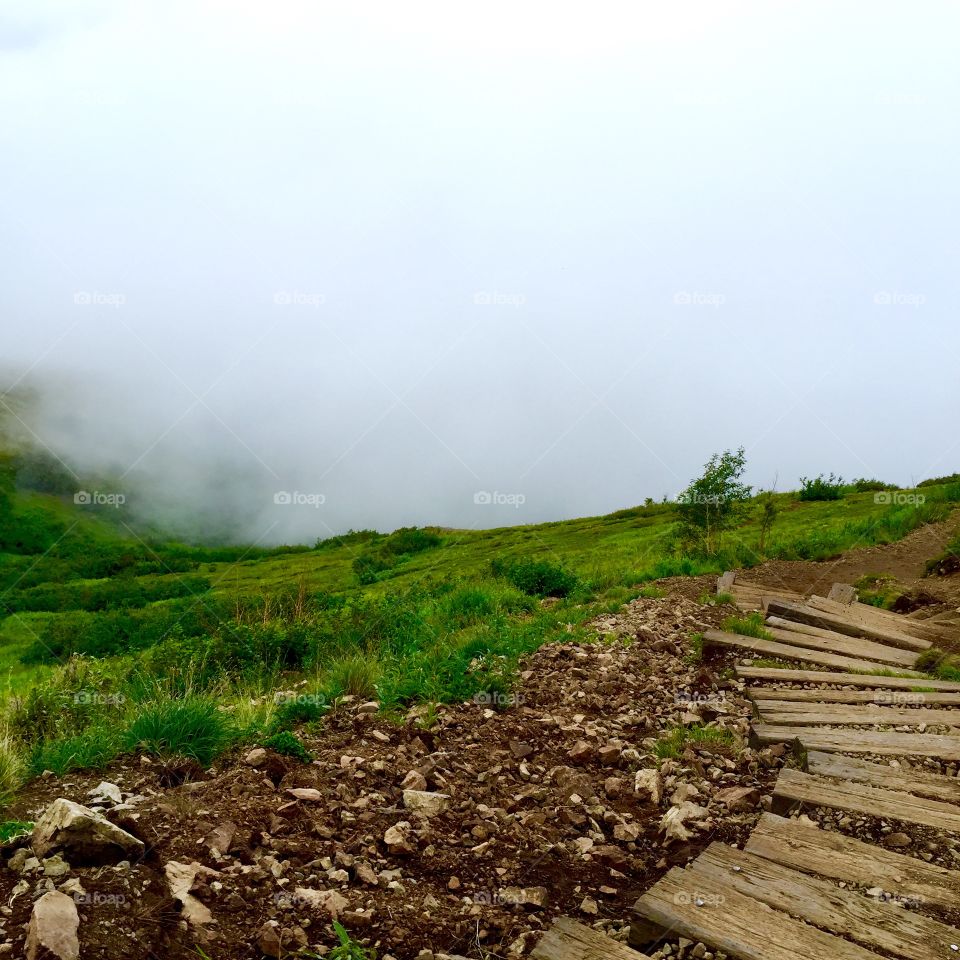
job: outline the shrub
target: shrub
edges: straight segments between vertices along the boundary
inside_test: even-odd
[[[329,708],[325,696],[320,694],[308,695],[304,694],[291,699],[284,700],[275,710],[269,727],[278,733],[289,730],[298,725],[317,722],[322,719]]]
[[[208,766],[231,742],[233,731],[231,722],[213,700],[199,697],[189,697],[182,700],[149,703],[142,708],[126,734],[126,743],[129,750],[139,750],[162,757],[179,756],[194,759],[203,766]]]
[[[560,566],[544,560],[524,559],[498,559],[491,562],[491,569],[494,575],[505,578],[517,588],[528,595],[543,597],[547,596],[564,597],[570,594],[579,584],[578,578]]]
[[[742,447],[737,450],[714,454],[706,464],[702,475],[691,483],[677,498],[677,509],[680,520],[680,535],[683,545],[709,556],[720,551],[724,531],[738,525],[744,515],[752,488],[739,481],[746,467],[745,451]]]
[[[298,760],[303,763],[312,763],[312,756],[305,748],[300,740],[291,732],[284,730],[269,737],[263,742],[263,746],[271,749],[278,753]]]
[[[919,488],[938,485],[960,483],[960,473],[956,473],[936,478],[931,478],[920,482],[917,486]]]
[[[831,473],[827,477],[822,474],[814,478],[801,477],[801,488],[798,494],[798,499],[802,501],[834,501],[842,499],[844,492],[844,483],[842,478]]]
[[[373,657],[359,653],[333,661],[327,668],[327,680],[326,687],[332,698],[347,695],[365,699],[375,697],[377,690],[377,684],[381,671],[379,662]]]
[[[885,483],[878,480],[860,478],[851,482],[850,487],[857,492],[869,492],[893,490],[900,489],[897,485]]]

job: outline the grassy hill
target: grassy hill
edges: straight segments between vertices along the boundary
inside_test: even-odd
[[[377,699],[386,711],[402,711],[411,704],[481,697],[493,704],[507,703],[518,657],[552,639],[580,634],[586,621],[638,594],[649,581],[665,576],[704,573],[757,563],[765,558],[826,559],[852,547],[896,540],[923,523],[943,519],[960,496],[957,483],[926,486],[923,503],[878,503],[874,491],[846,490],[837,500],[803,501],[794,492],[774,495],[777,518],[760,551],[762,503],[747,501],[743,519],[712,554],[693,551],[678,538],[677,506],[653,503],[600,517],[492,530],[404,529],[386,535],[366,530],[295,548],[207,547],[168,542],[127,522],[121,509],[74,503],[68,482],[34,463],[28,472],[10,456],[0,468],[0,666],[7,679],[4,750],[0,750],[0,790],[27,774],[101,765],[126,749],[185,755],[207,762],[232,743],[269,736],[285,738],[298,723],[320,722],[329,704],[343,694]]]

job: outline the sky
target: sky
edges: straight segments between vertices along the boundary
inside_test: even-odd
[[[960,8],[955,2],[788,1],[651,3],[433,2],[63,2],[0,3],[0,379],[6,400],[28,388],[39,399],[18,413],[25,433],[84,477],[95,470],[160,520],[264,543],[308,541],[350,529],[425,524],[481,528],[599,514],[680,492],[714,451],[745,446],[751,485],[785,490],[822,471],[907,484],[960,469],[958,176],[960,87],[955,48]]]

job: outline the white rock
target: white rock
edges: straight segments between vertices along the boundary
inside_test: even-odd
[[[79,918],[74,900],[63,892],[52,891],[45,894],[35,903],[29,925],[26,943],[26,960],[78,960],[80,953],[78,934]]]

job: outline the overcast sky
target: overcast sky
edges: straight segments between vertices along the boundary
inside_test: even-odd
[[[522,2],[124,2],[0,3],[0,297],[5,385],[38,385],[45,402],[27,418],[40,440],[81,468],[108,466],[161,511],[176,503],[235,520],[245,538],[306,540],[351,528],[421,524],[484,527],[603,513],[681,490],[714,450],[745,445],[751,484],[784,489],[821,470],[907,483],[960,469],[958,155],[960,5],[952,2]]]

